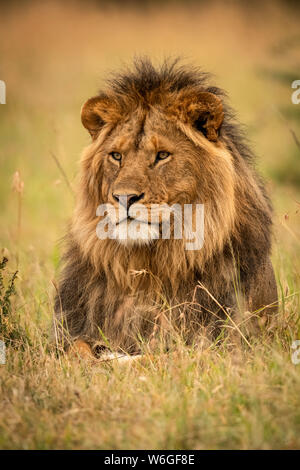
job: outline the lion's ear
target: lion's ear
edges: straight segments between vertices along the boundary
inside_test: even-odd
[[[219,130],[222,124],[224,116],[223,107],[221,99],[213,93],[207,92],[201,92],[194,96],[186,96],[184,99],[183,109],[184,108],[185,119],[189,121],[191,125],[204,133],[208,140],[213,141],[217,141],[219,133]]]
[[[88,130],[94,140],[97,138],[99,132],[105,123],[112,121],[111,104],[109,98],[106,96],[100,96],[102,95],[91,98],[85,102],[81,110],[81,120],[84,127]]]

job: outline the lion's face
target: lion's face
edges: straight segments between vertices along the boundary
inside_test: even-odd
[[[191,142],[171,122],[167,122],[160,114],[154,110],[141,117],[138,112],[125,122],[119,124],[104,142],[101,149],[102,176],[101,193],[101,198],[104,203],[109,203],[120,217],[119,222],[123,229],[129,226],[137,225],[136,240],[146,242],[159,236],[159,227],[162,222],[168,219],[170,206],[192,203],[197,200],[198,174],[201,167],[201,158],[205,160],[205,151],[199,152]],[[155,223],[153,214],[157,214],[159,218]],[[132,238],[129,231],[126,241]]]

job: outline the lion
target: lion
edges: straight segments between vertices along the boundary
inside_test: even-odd
[[[240,330],[239,325],[248,323],[248,318],[271,317],[276,308],[277,296],[275,277],[270,259],[272,228],[272,207],[264,186],[254,167],[254,157],[221,89],[210,85],[211,76],[195,67],[182,65],[177,61],[166,61],[156,69],[149,58],[135,60],[132,68],[114,75],[108,80],[106,90],[91,98],[83,106],[81,112],[82,125],[90,132],[91,141],[81,157],[76,206],[67,236],[62,271],[55,303],[57,333],[67,347],[77,341],[97,354],[105,349],[136,355],[147,345],[154,350],[163,340],[169,349],[178,331],[184,342],[196,344],[199,337],[217,338],[226,322]],[[169,207],[175,205],[180,206],[201,204],[204,208],[204,241],[200,249],[186,250],[186,237],[160,237],[164,216],[160,214],[154,232],[147,216],[151,207]],[[134,237],[98,237],[97,228],[100,219],[96,209],[102,205],[124,211],[125,216],[120,223],[126,230],[130,224],[146,227],[147,236],[142,238],[137,230]],[[133,213],[136,206],[146,210],[146,218],[134,220]],[[170,221],[174,228],[174,216]]]

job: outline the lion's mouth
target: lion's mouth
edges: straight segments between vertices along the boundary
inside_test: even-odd
[[[123,219],[116,222],[116,225],[119,225],[126,221],[128,222],[135,221],[137,223],[143,223],[143,224],[159,226],[160,225],[159,223],[155,223],[147,220],[148,221],[135,218],[132,217],[128,215],[128,216],[123,218]]]

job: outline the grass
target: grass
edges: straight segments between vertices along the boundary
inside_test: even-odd
[[[130,449],[253,449],[300,448],[300,367],[291,362],[291,342],[300,338],[299,308],[300,210],[299,151],[291,130],[300,138],[299,120],[300,106],[291,104],[291,79],[298,79],[300,40],[296,13],[281,4],[267,3],[256,12],[233,3],[225,8],[216,3],[185,7],[168,2],[159,9],[139,10],[117,7],[97,8],[94,3],[68,3],[68,7],[54,2],[28,3],[5,10],[1,16],[0,34],[1,76],[7,87],[7,105],[0,105],[0,156],[1,174],[0,197],[0,230],[2,257],[9,259],[1,269],[4,286],[0,297],[1,333],[7,344],[7,363],[0,366],[0,449],[43,449],[65,448]],[[177,356],[158,356],[130,366],[121,366],[114,362],[94,365],[85,360],[56,355],[51,346],[51,327],[54,289],[51,281],[57,277],[61,250],[58,241],[63,234],[74,203],[73,195],[57,165],[61,165],[73,187],[80,150],[90,141],[86,132],[81,126],[79,116],[81,104],[95,93],[108,69],[131,59],[134,53],[147,53],[157,60],[168,54],[181,54],[217,75],[216,82],[226,89],[240,118],[248,127],[248,133],[258,156],[257,167],[265,177],[274,206],[274,236],[273,259],[280,298],[280,307],[271,329],[252,339],[250,349],[245,343],[233,346],[226,342],[220,346],[212,345],[201,350],[190,350],[179,344]]]

